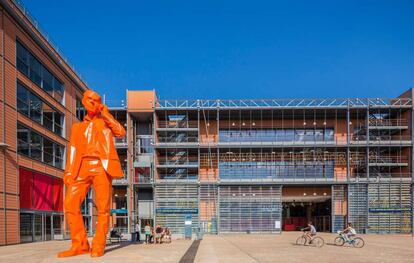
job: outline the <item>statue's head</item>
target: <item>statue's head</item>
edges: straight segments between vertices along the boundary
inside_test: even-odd
[[[93,114],[93,115],[99,112],[99,109],[101,105],[101,99],[100,95],[96,92],[92,90],[89,90],[85,91],[83,96],[82,103],[86,110],[87,110],[88,114]]]

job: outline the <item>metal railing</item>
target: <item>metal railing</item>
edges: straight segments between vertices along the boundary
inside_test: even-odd
[[[135,175],[133,178],[133,183],[136,184],[148,184],[153,182],[153,179],[151,175]]]
[[[161,181],[176,182],[193,181],[198,180],[198,174],[169,174],[159,173],[158,176],[158,178],[156,178],[156,181]]]
[[[398,163],[407,163],[408,165],[408,156],[384,156],[378,155],[380,156],[369,156],[369,162],[372,163],[376,164],[391,163],[395,164]]]
[[[198,128],[198,122],[196,121],[158,121],[157,124],[157,128]]]
[[[112,184],[117,185],[124,185],[129,183],[127,174],[127,170],[125,169],[123,169],[124,176],[123,178],[115,179],[112,180]]]
[[[128,144],[128,140],[126,136],[122,138],[116,138],[115,136],[114,141],[114,142],[116,146],[122,145],[126,145]]]
[[[198,165],[198,157],[189,157],[175,158],[171,158],[159,157],[157,159],[158,161],[158,165]]]
[[[157,143],[198,143],[198,137],[194,136],[172,137],[163,137],[159,136],[157,139]]]
[[[369,174],[370,180],[392,179],[409,179],[411,178],[411,174],[409,173],[383,173],[375,172]],[[356,173],[350,175],[350,180],[354,181],[354,180],[358,181],[359,180],[366,180],[368,176],[368,174],[366,173]]]
[[[408,126],[408,121],[405,119],[378,119],[372,118],[374,119],[369,119],[369,125],[372,126]]]
[[[369,139],[369,143],[385,143],[390,142],[407,141],[411,141],[411,135],[369,135]],[[368,138],[368,136],[366,135],[351,135],[350,138],[351,143],[366,142]]]
[[[263,99],[215,100],[158,100],[155,105],[155,109],[160,109],[171,108],[175,109],[196,108],[345,108],[350,107],[354,108],[359,107],[408,107],[412,106],[412,102],[411,98],[340,98],[314,99],[308,98],[310,99]]]
[[[127,108],[127,104],[126,104],[125,100],[108,100],[104,99],[103,102],[104,104],[108,106],[108,108],[113,109],[125,109]]]

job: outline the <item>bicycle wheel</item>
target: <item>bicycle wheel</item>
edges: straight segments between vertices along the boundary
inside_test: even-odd
[[[320,237],[316,237],[312,240],[311,244],[317,247],[322,247],[324,244],[324,240]]]
[[[341,237],[336,237],[334,241],[334,244],[337,246],[343,246],[345,242],[345,240]]]
[[[364,240],[361,238],[357,237],[353,239],[352,243],[354,247],[358,248],[362,248],[364,245]]]
[[[305,245],[307,240],[306,239],[304,236],[301,236],[297,238],[296,243],[298,245]]]

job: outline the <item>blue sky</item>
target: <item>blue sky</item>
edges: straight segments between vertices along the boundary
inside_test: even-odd
[[[327,97],[395,97],[414,85],[414,1],[223,1],[117,1],[115,5],[112,1],[48,0],[37,1],[22,0],[26,7],[90,86],[114,100],[125,97],[125,89],[155,89],[159,97],[165,99],[208,99]]]

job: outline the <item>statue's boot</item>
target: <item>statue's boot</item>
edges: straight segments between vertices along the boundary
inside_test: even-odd
[[[93,247],[92,248],[91,253],[91,257],[100,257],[104,255],[105,248],[97,246]]]
[[[80,245],[82,246],[73,246],[68,250],[59,252],[58,255],[59,258],[70,257],[83,254],[86,254],[90,252],[90,248],[88,243],[86,242],[87,243]]]

